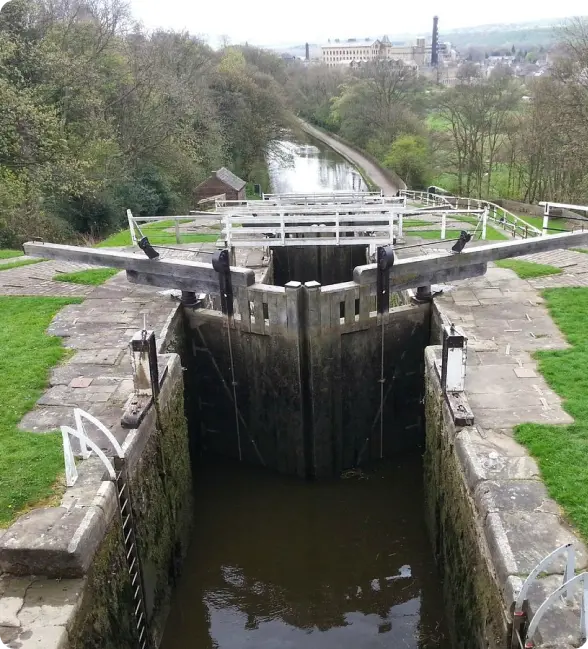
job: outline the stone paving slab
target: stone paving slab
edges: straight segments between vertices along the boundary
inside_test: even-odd
[[[73,617],[78,605],[84,582],[82,579],[63,579],[58,581],[45,578],[0,576],[0,638],[11,646],[20,649],[64,649],[67,645],[67,627]]]
[[[84,297],[92,293],[95,287],[56,281],[53,278],[60,273],[76,272],[96,267],[78,263],[58,261],[47,261],[34,264],[0,271],[0,295],[15,296],[39,296],[62,297]],[[31,257],[19,257],[18,260],[28,259]]]

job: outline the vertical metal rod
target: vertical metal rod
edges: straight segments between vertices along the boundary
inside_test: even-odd
[[[548,227],[550,208],[549,203],[546,203],[544,211],[544,215],[542,227],[542,236],[546,236],[548,232]]]
[[[380,388],[380,459],[383,459],[383,446],[384,424],[384,384],[385,380],[384,375],[384,331],[385,333],[384,324],[384,313],[380,313],[381,323],[381,365]]]
[[[233,396],[234,410],[236,427],[239,461],[242,461],[242,453],[240,429],[238,406],[237,402],[236,385],[233,351],[232,347],[231,328],[233,321],[233,316],[227,316],[227,333],[231,370],[231,377]]]

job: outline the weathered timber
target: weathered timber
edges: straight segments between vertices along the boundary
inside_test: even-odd
[[[201,291],[203,286],[215,286],[214,291],[209,291],[205,288],[203,292],[218,292],[218,274],[209,263],[176,259],[168,259],[162,258],[151,260],[141,254],[119,251],[71,246],[38,242],[26,242],[23,247],[26,254],[30,256],[79,262],[93,265],[125,269],[134,273],[132,281],[188,291]],[[252,286],[255,282],[254,271],[246,268],[231,267],[231,279],[233,286],[240,287]],[[163,276],[166,284],[157,283]]]
[[[514,240],[490,245],[467,248],[459,254],[445,253],[397,260],[390,270],[390,286],[397,290],[474,276],[470,273],[473,267],[483,265],[491,261],[553,250],[575,247],[588,244],[588,231],[569,234],[565,233],[523,240]],[[360,284],[376,284],[377,264],[370,264],[354,268],[354,281]]]

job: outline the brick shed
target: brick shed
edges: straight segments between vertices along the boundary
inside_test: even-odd
[[[197,186],[195,190],[195,197],[196,201],[222,194],[226,194],[226,200],[245,200],[246,196],[246,192],[245,188],[246,182],[224,167],[212,173],[210,177]]]

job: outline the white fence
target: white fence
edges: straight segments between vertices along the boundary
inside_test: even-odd
[[[542,230],[530,224],[520,217],[492,202],[480,199],[458,197],[447,194],[435,194],[427,192],[405,190],[400,193],[409,200],[420,202],[426,206],[438,205],[446,207],[450,206],[456,211],[475,209],[488,209],[488,221],[507,232],[514,238],[525,238],[546,234],[546,230]]]
[[[274,209],[256,214],[227,214],[223,220],[222,238],[228,247],[262,247],[352,245],[384,244],[393,242],[395,238],[403,236],[403,224],[410,224],[410,215],[417,216],[423,213],[419,210],[410,210],[402,208],[383,210],[374,206],[365,206],[352,208],[306,208]],[[434,216],[440,219],[440,239],[445,240],[447,218],[455,215],[454,209],[426,211],[427,216]],[[459,216],[476,215],[481,226],[481,239],[486,237],[487,210],[460,210]],[[418,230],[413,233],[418,236]]]

